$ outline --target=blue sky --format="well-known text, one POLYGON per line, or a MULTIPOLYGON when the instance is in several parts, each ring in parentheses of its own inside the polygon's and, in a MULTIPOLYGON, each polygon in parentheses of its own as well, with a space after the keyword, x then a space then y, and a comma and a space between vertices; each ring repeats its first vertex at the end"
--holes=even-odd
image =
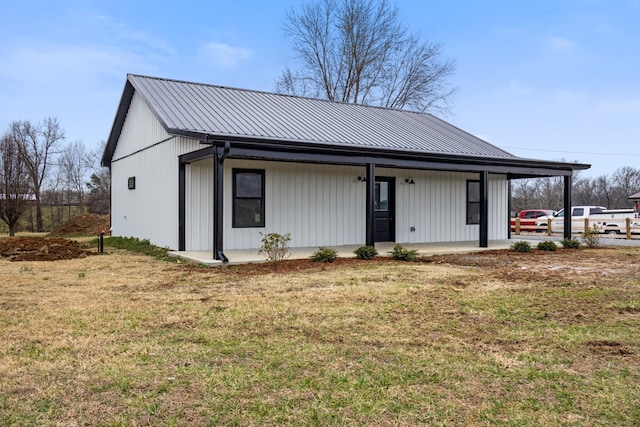
MULTIPOLYGON (((622 166, 640 167, 640 0, 582 0, 462 1, 397 0, 402 22, 423 39, 443 44, 444 55, 456 61, 458 69, 450 82, 460 88, 453 99, 453 111, 445 120, 516 155, 528 158, 574 161, 593 164, 583 176, 609 175, 622 166)), ((4 132, 13 120, 39 121, 48 116, 58 117, 69 141, 81 140, 90 149, 108 137, 127 73, 131 73, 251 89, 272 91, 276 79, 286 64, 295 65, 291 47, 282 30, 285 11, 299 5, 300 1, 204 1, 170 2, 141 0, 47 1, 22 0, 3 3, 0 19, 0 132, 4 132)))

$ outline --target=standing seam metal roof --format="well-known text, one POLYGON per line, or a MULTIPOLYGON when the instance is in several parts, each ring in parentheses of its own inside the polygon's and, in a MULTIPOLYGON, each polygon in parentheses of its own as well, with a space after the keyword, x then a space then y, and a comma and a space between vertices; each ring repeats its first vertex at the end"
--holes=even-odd
POLYGON ((189 132, 221 136, 244 137, 274 141, 314 143, 324 145, 367 147, 390 150, 507 159, 517 157, 448 123, 429 114, 402 110, 396 110, 285 95, 134 75, 128 75, 128 81, 144 99, 170 133, 189 132))

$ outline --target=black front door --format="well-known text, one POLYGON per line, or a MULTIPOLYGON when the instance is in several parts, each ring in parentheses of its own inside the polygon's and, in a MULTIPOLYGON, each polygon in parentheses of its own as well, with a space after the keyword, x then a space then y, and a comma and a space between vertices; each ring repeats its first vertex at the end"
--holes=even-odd
POLYGON ((395 177, 376 177, 375 184, 374 214, 375 226, 375 242, 391 242, 395 241, 395 225, 394 221, 395 211, 395 177))

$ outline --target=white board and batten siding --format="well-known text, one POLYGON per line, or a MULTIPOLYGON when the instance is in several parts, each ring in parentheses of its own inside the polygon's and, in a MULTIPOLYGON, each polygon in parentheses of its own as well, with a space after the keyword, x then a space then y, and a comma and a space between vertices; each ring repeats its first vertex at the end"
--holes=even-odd
POLYGON ((357 180, 357 176, 362 173, 362 168, 346 166, 247 161, 230 159, 225 162, 225 209, 224 213, 225 235, 225 249, 247 249, 260 247, 260 233, 278 232, 282 234, 291 233, 290 247, 336 246, 350 244, 363 243, 365 239, 365 184, 357 180), (265 169, 265 228, 232 228, 232 168, 265 169))
MULTIPOLYGON (((467 181, 480 179, 477 173, 468 173, 412 170, 408 171, 377 168, 375 173, 379 176, 396 176, 396 241, 402 243, 428 243, 470 241, 479 240, 479 224, 466 224, 467 181), (415 183, 411 184, 404 182, 408 177, 412 177, 415 183)), ((508 182, 506 176, 489 174, 488 197, 489 202, 488 213, 488 240, 507 239, 508 209, 508 182)))
POLYGON ((201 251, 212 250, 213 246, 213 223, 214 219, 213 212, 213 185, 214 173, 213 166, 214 162, 213 158, 209 158, 190 163, 186 166, 185 181, 185 250, 201 251))
MULTIPOLYGON (((224 210, 224 249, 254 249, 260 246, 260 233, 278 232, 282 234, 291 233, 291 247, 306 247, 351 245, 363 245, 365 241, 365 216, 366 184, 356 179, 364 172, 362 167, 306 164, 228 159, 225 163, 224 210), (232 228, 232 170, 234 169, 265 169, 265 228, 232 228)), ((405 171, 394 169, 376 168, 377 176, 392 176, 396 178, 396 241, 402 243, 417 243, 459 241, 479 240, 479 225, 466 225, 466 180, 477 180, 479 174, 429 171, 405 171), (406 184, 404 179, 412 175, 416 184, 406 184)), ((212 217, 204 212, 213 212, 209 196, 212 192, 212 162, 205 160, 191 164, 192 176, 187 171, 187 250, 207 250, 212 248, 212 217)), ((504 175, 489 175, 489 240, 506 239, 508 181, 504 175)))
POLYGON ((114 152, 111 166, 112 172, 111 219, 112 235, 148 239, 155 245, 174 249, 178 247, 178 156, 202 148, 196 140, 184 138, 171 138, 140 96, 134 93, 122 131, 114 152), (128 189, 128 177, 135 177, 135 190, 128 189))

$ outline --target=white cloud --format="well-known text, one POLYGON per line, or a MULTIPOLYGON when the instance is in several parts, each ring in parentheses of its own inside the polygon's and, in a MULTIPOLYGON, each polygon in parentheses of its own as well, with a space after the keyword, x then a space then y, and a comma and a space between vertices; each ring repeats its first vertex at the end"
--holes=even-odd
POLYGON ((167 55, 172 56, 177 54, 177 50, 165 39, 131 27, 122 23, 111 20, 108 16, 97 16, 96 19, 101 28, 100 34, 107 35, 109 40, 113 40, 119 44, 127 44, 132 50, 147 51, 154 51, 161 55, 167 55))
POLYGON ((568 39, 560 37, 553 36, 548 39, 548 44, 553 51, 560 52, 564 52, 572 50, 576 47, 576 43, 568 39))
POLYGON ((243 62, 248 60, 252 57, 252 53, 250 50, 240 47, 235 47, 224 43, 214 42, 210 42, 200 46, 198 54, 199 58, 210 63, 216 67, 226 69, 232 69, 234 68, 243 62))

